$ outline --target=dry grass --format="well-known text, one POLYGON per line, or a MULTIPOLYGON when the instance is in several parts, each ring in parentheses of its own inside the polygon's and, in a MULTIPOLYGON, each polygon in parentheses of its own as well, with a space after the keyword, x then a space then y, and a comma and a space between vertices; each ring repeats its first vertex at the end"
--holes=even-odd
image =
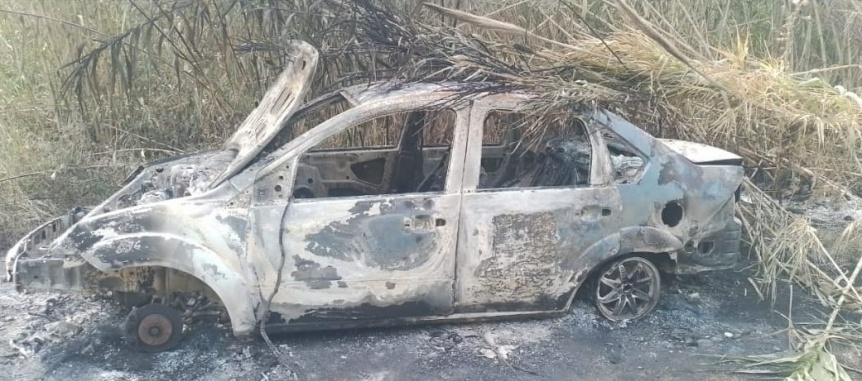
MULTIPOLYGON (((103 183, 112 176, 110 154, 98 154, 106 151, 105 147, 79 144, 81 131, 74 117, 60 118, 54 91, 60 82, 55 70, 73 54, 74 48, 90 33, 75 20, 66 25, 49 19, 6 12, 0 15, 0 97, 0 227, 0 242, 6 243, 23 229, 47 218, 77 198, 92 199, 105 191, 103 183), (75 36, 73 40, 65 36, 75 36)), ((46 8, 43 4, 23 2, 15 4, 5 3, 0 9, 16 4, 15 12, 53 16, 87 13, 88 18, 85 22, 106 22, 112 15, 106 9, 96 12, 86 12, 82 4, 63 3, 54 9, 46 8)))
MULTIPOLYGON (((750 241, 756 250, 763 294, 774 295, 778 282, 789 281, 801 284, 834 311, 818 332, 797 337, 798 355, 762 362, 757 365, 790 364, 784 369, 790 379, 850 379, 847 373, 828 350, 831 342, 843 340, 853 342, 861 337, 858 323, 837 321, 842 310, 858 311, 862 301, 856 280, 862 266, 858 251, 847 258, 837 258, 822 241, 808 219, 790 213, 766 192, 782 197, 799 195, 802 189, 786 178, 802 178, 809 193, 831 195, 858 202, 853 190, 859 186, 859 161, 857 156, 862 118, 862 103, 819 78, 810 78, 787 71, 781 64, 789 60, 790 54, 784 54, 780 62, 749 57, 743 44, 735 52, 720 52, 721 60, 698 57, 683 53, 696 51, 658 28, 623 2, 617 2, 633 27, 621 26, 602 36, 575 36, 534 49, 506 50, 515 44, 505 36, 487 34, 479 50, 467 43, 453 46, 437 46, 436 55, 454 68, 445 75, 463 80, 480 75, 483 81, 502 82, 546 94, 540 101, 547 110, 571 107, 587 102, 615 108, 646 125, 668 127, 658 133, 721 146, 742 154, 761 177, 758 187, 750 181, 745 185, 753 202, 742 204, 741 212, 750 241), (506 65, 486 57, 507 57, 506 65), (852 272, 845 267, 848 261, 856 264, 852 272), (640 98, 641 102, 629 102, 622 97, 640 98), (519 64, 528 55, 531 65, 519 64), (487 53, 489 46, 497 52, 487 53)), ((492 25, 494 30, 516 31, 496 23, 446 11, 447 15, 480 28, 492 25)), ((855 235, 856 223, 851 224, 843 231, 834 246, 846 246, 855 235)), ((463 42, 462 30, 443 31, 463 42)), ((417 46, 434 46, 432 41, 418 41, 417 46)), ((414 63, 420 66, 430 61, 426 56, 414 63)), ((387 49, 386 41, 369 41, 387 49)), ((534 46, 548 41, 537 38, 534 46)), ((801 12, 797 8, 788 23, 801 12)))
POLYGON ((369 79, 469 81, 499 89, 527 88, 545 95, 536 112, 551 119, 567 108, 601 105, 620 112, 659 135, 694 140, 729 149, 746 157, 751 181, 745 183, 749 200, 739 208, 759 271, 760 292, 769 297, 781 281, 799 283, 836 312, 818 330, 797 334, 798 355, 759 365, 792 364, 783 370, 800 379, 816 378, 818 374, 847 379, 829 353, 830 342, 860 338, 858 324, 836 320, 837 312, 862 308, 857 279, 860 241, 854 224, 831 223, 844 231, 830 234, 807 217, 792 212, 778 199, 797 198, 861 205, 862 167, 857 153, 862 143, 862 101, 851 92, 862 86, 862 7, 854 0, 810 1, 704 0, 658 2, 643 0, 493 1, 487 0, 434 2, 447 8, 421 6, 417 1, 402 0, 378 7, 374 1, 267 1, 201 0, 169 2, 104 1, 94 8, 89 0, 54 3, 8 0, 0 8, 0 116, 0 243, 80 200, 94 201, 113 190, 113 182, 142 159, 215 145, 232 132, 284 63, 283 43, 287 37, 308 40, 322 51, 323 61, 312 96, 332 87, 369 79))
POLYGON ((240 48, 246 35, 273 34, 255 29, 271 27, 266 23, 233 22, 227 30, 219 27, 229 17, 255 16, 237 8, 220 18, 222 2, 181 2, 176 6, 160 2, 164 9, 151 2, 104 0, 93 6, 92 0, 50 1, 8 0, 0 4, 0 166, 0 249, 33 226, 78 204, 94 204, 116 190, 118 184, 137 164, 164 156, 214 146, 230 135, 278 71, 271 59, 280 53, 263 51, 244 55, 229 48, 240 48), (185 14, 170 21, 158 15, 163 11, 185 14), (211 24, 203 25, 204 18, 188 18, 188 14, 205 14, 211 24), (229 32, 231 42, 221 41, 229 32), (146 25, 159 26, 147 30, 146 25))

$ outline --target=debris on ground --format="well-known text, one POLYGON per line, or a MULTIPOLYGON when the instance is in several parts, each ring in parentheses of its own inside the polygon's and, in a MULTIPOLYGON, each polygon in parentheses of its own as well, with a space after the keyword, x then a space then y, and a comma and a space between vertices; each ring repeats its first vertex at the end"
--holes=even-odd
POLYGON ((498 345, 493 334, 490 332, 485 332, 482 337, 485 343, 488 347, 481 350, 483 356, 490 359, 499 359, 500 361, 507 362, 511 353, 519 347, 515 345, 498 345))
MULTIPOLYGON (((26 311, 22 311, 15 316, 11 314, 5 316, 4 320, 10 323, 6 325, 5 333, 9 335, 8 345, 17 351, 19 355, 28 358, 38 354, 45 348, 69 342, 82 334, 84 325, 89 325, 115 313, 116 307, 105 301, 92 300, 75 295, 29 294, 19 294, 21 299, 25 300, 26 311)), ((6 295, 7 299, 13 295, 6 295)))
MULTIPOLYGON (((628 377, 636 366, 644 380, 666 377, 668 370, 684 379, 703 372, 703 364, 718 363, 700 354, 739 355, 770 352, 787 346, 787 336, 773 334, 786 326, 786 321, 753 293, 744 294, 746 272, 737 276, 731 272, 698 278, 683 278, 680 282, 682 293, 667 293, 652 315, 641 321, 617 324, 598 317, 591 302, 576 298, 571 314, 560 318, 506 321, 490 323, 436 325, 394 329, 326 332, 272 336, 274 343, 290 365, 287 369, 275 359, 261 340, 240 342, 230 339, 229 328, 203 325, 193 327, 178 350, 156 354, 143 354, 125 347, 117 328, 125 315, 108 301, 53 294, 18 294, 5 285, 0 286, 0 322, 12 317, 0 330, 0 374, 14 375, 14 379, 50 379, 138 380, 155 379, 262 380, 337 379, 387 380, 468 379, 585 378, 597 371, 619 378, 628 377), (10 340, 42 336, 41 345, 22 346, 28 357, 8 344, 10 340), (700 295, 699 304, 688 301, 689 290, 697 288, 700 295), (33 316, 30 311, 48 316, 33 316)), ((797 308, 816 308, 812 301, 795 295, 797 308)))
MULTIPOLYGON (((560 24, 581 26, 559 33, 560 41, 536 34, 523 27, 430 4, 442 18, 450 17, 453 27, 438 25, 433 28, 398 18, 387 9, 369 6, 369 1, 356 1, 344 12, 357 22, 343 24, 347 28, 361 31, 337 52, 348 62, 375 62, 382 57, 391 57, 398 65, 376 64, 400 80, 414 73, 427 82, 444 79, 499 83, 500 87, 525 88, 542 91, 556 102, 545 107, 564 107, 576 104, 612 104, 665 130, 666 134, 703 141, 718 141, 746 157, 752 171, 740 217, 744 218, 760 272, 750 277, 758 293, 776 303, 781 283, 797 283, 833 311, 816 329, 790 329, 791 346, 804 352, 789 360, 841 369, 828 349, 835 338, 860 339, 858 319, 844 321, 839 315, 861 312, 862 304, 857 281, 860 266, 859 255, 841 258, 842 249, 852 254, 859 208, 836 212, 825 207, 811 209, 825 225, 837 222, 845 228, 837 233, 834 245, 827 245, 816 224, 780 200, 799 195, 806 186, 813 197, 840 197, 855 203, 859 201, 858 136, 862 135, 862 113, 857 96, 807 73, 791 73, 780 65, 747 57, 748 46, 740 46, 740 55, 717 52, 713 57, 685 45, 683 41, 668 42, 668 34, 629 7, 624 1, 616 2, 617 10, 632 22, 624 27, 607 26, 608 32, 598 36, 572 17, 560 24), (371 60, 356 60, 357 55, 372 53, 371 60)), ((685 335, 680 342, 667 332, 679 327, 695 327, 726 353, 740 353, 742 342, 757 334, 738 332, 701 316, 698 311, 718 311, 704 289, 697 298, 674 295, 655 316, 643 322, 608 325, 596 333, 594 325, 573 322, 573 328, 597 336, 627 333, 649 324, 671 339, 649 337, 641 343, 661 343, 678 350, 692 342, 685 335)), ((38 315, 24 318, 18 315, 8 322, 28 331, 16 343, 16 351, 29 358, 53 339, 38 315)), ((482 340, 497 358, 517 359, 524 351, 524 346, 503 356, 482 335, 482 340)), ((439 353, 451 337, 429 346, 416 345, 439 353)), ((755 298, 743 281, 743 294, 725 298, 755 298)), ((614 346, 613 363, 625 360, 614 346)), ((557 17, 570 17, 567 12, 556 12, 557 17)), ((700 349, 709 344, 696 338, 700 349)), ((364 73, 376 77, 387 73, 364 73)), ((333 27, 333 35, 344 31, 333 27)), ((731 316, 720 315, 730 323, 731 316)))

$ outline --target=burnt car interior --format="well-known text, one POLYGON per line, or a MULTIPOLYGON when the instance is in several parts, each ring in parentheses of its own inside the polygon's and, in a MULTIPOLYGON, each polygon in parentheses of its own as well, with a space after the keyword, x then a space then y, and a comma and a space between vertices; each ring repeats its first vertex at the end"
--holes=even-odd
POLYGON ((609 152, 613 171, 613 181, 617 184, 630 184, 635 183, 640 179, 640 175, 644 172, 646 161, 644 155, 639 153, 615 133, 607 129, 602 129, 601 134, 609 152))
POLYGON ((569 119, 565 122, 550 118, 544 118, 523 112, 492 110, 486 117, 483 128, 483 146, 481 160, 480 189, 488 189, 525 187, 585 186, 589 184, 592 149, 583 122, 578 119, 569 119))
MULTIPOLYGON (((366 121, 328 138, 301 157, 293 192, 294 198, 315 198, 434 192, 442 191, 445 184, 457 114, 449 108, 431 108, 387 115, 366 121)), ((575 118, 567 123, 552 123, 523 112, 493 110, 486 116, 483 132, 480 189, 493 189, 519 187, 584 186, 589 183, 592 151, 583 122, 575 118)), ((335 98, 307 106, 291 122, 290 135, 296 136, 349 107, 343 99, 335 98)), ((271 144, 283 144, 286 140, 282 137, 271 144)))
POLYGON ((301 157, 294 189, 294 197, 301 198, 339 197, 441 191, 444 187, 456 118, 455 112, 448 109, 436 110, 421 110, 392 114, 366 121, 330 137, 301 157))

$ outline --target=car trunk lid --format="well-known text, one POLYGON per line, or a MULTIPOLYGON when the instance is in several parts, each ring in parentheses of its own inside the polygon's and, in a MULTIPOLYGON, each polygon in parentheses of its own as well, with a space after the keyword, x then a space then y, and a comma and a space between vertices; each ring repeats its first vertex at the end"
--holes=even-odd
POLYGON ((704 144, 686 141, 669 139, 660 139, 661 142, 674 151, 696 164, 703 165, 742 165, 743 158, 733 153, 719 148, 704 144))

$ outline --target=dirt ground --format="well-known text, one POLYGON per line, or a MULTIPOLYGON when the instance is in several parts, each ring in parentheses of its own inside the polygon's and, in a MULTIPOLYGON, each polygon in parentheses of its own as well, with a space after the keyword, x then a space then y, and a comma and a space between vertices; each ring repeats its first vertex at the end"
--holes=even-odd
MULTIPOLYGON (((780 352, 788 349, 787 320, 759 299, 748 281, 746 271, 729 271, 692 277, 664 279, 662 300, 649 318, 636 323, 612 324, 598 316, 593 306, 584 300, 578 301, 571 315, 561 318, 458 325, 445 325, 291 334, 271 338, 282 355, 280 362, 262 339, 240 342, 232 338, 226 328, 211 326, 192 326, 179 350, 156 354, 143 354, 124 347, 116 327, 126 312, 109 302, 55 294, 18 294, 8 282, 0 285, 0 371, 3 379, 30 380, 373 380, 741 380, 754 377, 728 371, 738 367, 720 362, 722 356, 748 355, 780 352)), ((797 292, 794 296, 794 316, 818 313, 812 301, 797 292)), ((789 298, 786 294, 778 299, 776 310, 786 312, 789 298)), ((856 359, 860 353, 844 353, 856 359)))

